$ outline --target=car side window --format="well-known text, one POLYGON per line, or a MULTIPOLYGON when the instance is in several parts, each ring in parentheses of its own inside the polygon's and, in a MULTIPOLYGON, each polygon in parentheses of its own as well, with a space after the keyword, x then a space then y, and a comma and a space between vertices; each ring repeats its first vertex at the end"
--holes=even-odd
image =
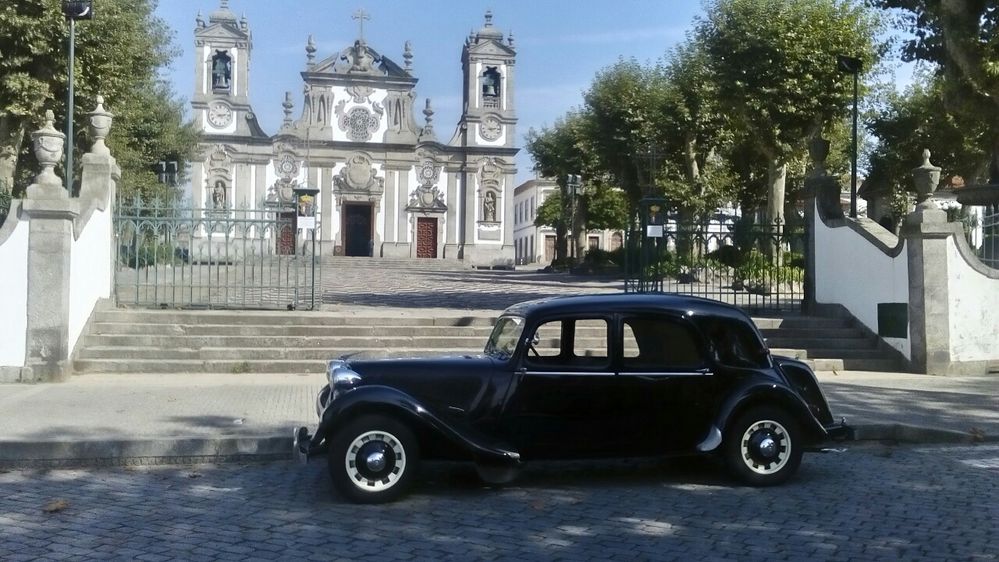
POLYGON ((539 368, 573 370, 579 368, 606 368, 609 363, 609 350, 608 341, 609 325, 606 319, 577 318, 556 320, 540 324, 532 337, 525 362, 528 368, 539 368))
POLYGON ((711 341, 715 360, 720 364, 740 368, 764 368, 768 366, 768 353, 765 346, 748 326, 742 324, 714 319, 704 323, 703 328, 711 341))
POLYGON ((702 367, 705 363, 697 337, 689 327, 674 319, 662 316, 637 316, 624 319, 622 327, 622 367, 626 370, 675 370, 692 369, 702 367))

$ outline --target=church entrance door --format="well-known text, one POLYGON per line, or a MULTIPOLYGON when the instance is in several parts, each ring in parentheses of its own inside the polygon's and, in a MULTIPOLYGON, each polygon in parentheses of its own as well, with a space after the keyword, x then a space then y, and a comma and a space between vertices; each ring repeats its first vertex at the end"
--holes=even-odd
POLYGON ((368 203, 345 203, 343 209, 344 239, 344 255, 349 256, 372 256, 373 247, 372 243, 373 239, 372 223, 373 205, 368 203))
POLYGON ((438 222, 436 218, 420 217, 417 220, 417 258, 437 258, 438 222))
POLYGON ((294 255, 296 251, 295 243, 296 229, 296 221, 297 217, 295 212, 278 212, 277 236, 275 236, 276 250, 278 255, 294 255))

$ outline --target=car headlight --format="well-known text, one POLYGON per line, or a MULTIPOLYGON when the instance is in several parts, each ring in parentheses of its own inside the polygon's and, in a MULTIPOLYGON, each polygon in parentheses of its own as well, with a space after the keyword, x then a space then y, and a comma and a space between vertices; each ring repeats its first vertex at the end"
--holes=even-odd
POLYGON ((329 384, 331 391, 331 399, 335 399, 340 394, 355 387, 361 380, 361 376, 350 368, 346 361, 340 360, 333 360, 328 363, 327 371, 329 384))

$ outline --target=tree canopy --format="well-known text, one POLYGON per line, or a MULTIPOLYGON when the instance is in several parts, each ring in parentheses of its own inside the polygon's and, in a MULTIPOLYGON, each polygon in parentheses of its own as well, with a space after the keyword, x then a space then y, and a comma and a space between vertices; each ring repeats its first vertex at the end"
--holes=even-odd
POLYGON ((874 5, 893 10, 897 14, 896 23, 902 30, 911 34, 911 38, 903 42, 902 51, 905 60, 921 60, 933 63, 943 80, 937 85, 937 91, 949 114, 959 119, 972 118, 986 123, 988 127, 986 146, 991 153, 990 182, 999 183, 999 35, 999 11, 994 1, 980 0, 872 0, 874 5))
MULTIPOLYGON (((108 143, 122 168, 122 190, 148 192, 159 189, 153 167, 161 160, 177 161, 181 171, 196 147, 197 135, 192 124, 183 122, 183 108, 168 86, 156 75, 175 55, 171 33, 165 23, 154 15, 156 0, 104 0, 96 3, 94 19, 77 22, 75 48, 75 144, 78 153, 90 146, 86 138, 86 113, 94 108, 97 95, 104 95, 108 109, 117 116, 108 143)), ((13 179, 15 193, 24 189, 38 170, 25 136, 39 125, 45 110, 53 109, 59 123, 64 123, 67 112, 69 27, 62 13, 61 0, 19 0, 0 4, 0 176, 6 185, 13 179)))
POLYGON ((783 215, 785 167, 794 156, 801 153, 808 138, 848 114, 852 97, 852 78, 836 68, 837 54, 860 58, 868 70, 878 62, 883 47, 875 42, 880 26, 876 14, 859 3, 847 0, 712 0, 705 7, 706 17, 698 24, 697 33, 709 57, 717 88, 718 104, 735 122, 735 127, 742 130, 768 164, 768 215, 773 220, 783 215))

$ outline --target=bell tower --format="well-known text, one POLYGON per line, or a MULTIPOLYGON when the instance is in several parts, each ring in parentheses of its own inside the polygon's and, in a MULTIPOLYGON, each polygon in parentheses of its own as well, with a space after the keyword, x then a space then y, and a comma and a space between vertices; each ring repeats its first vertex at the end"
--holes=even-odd
POLYGON ((200 129, 207 135, 248 136, 252 135, 246 117, 252 117, 248 96, 249 89, 248 72, 252 42, 247 20, 236 16, 229 8, 229 0, 221 0, 219 8, 211 13, 207 22, 198 14, 196 19, 195 40, 195 89, 191 103, 200 129))
POLYGON ((470 33, 462 51, 462 61, 464 84, 464 96, 463 112, 460 125, 465 132, 465 146, 482 146, 511 148, 515 146, 515 126, 517 121, 514 100, 515 81, 514 76, 516 53, 512 34, 505 37, 503 32, 492 25, 492 11, 486 11, 484 26, 476 32, 470 33))

